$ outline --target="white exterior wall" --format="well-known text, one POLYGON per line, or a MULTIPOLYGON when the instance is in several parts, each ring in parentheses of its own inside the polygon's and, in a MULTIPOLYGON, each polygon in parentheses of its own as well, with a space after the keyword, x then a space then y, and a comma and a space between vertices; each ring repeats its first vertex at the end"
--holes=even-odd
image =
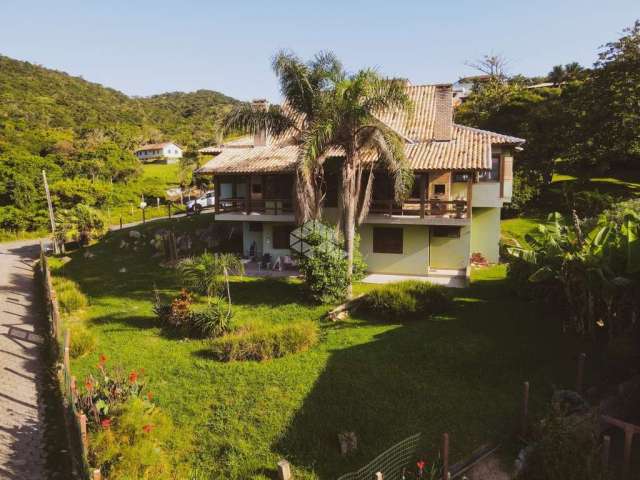
POLYGON ((148 150, 143 150, 135 152, 136 157, 142 161, 166 161, 166 163, 176 163, 183 155, 182 149, 174 143, 170 143, 160 148, 148 150))

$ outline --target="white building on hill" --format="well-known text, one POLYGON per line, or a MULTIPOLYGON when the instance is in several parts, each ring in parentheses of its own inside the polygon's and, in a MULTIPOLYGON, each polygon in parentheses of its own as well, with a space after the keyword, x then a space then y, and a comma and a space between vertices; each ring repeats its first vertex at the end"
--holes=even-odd
POLYGON ((183 150, 177 144, 170 142, 162 142, 164 143, 150 144, 142 146, 135 151, 136 157, 141 161, 146 163, 155 162, 171 164, 172 163, 176 163, 183 155, 183 150))

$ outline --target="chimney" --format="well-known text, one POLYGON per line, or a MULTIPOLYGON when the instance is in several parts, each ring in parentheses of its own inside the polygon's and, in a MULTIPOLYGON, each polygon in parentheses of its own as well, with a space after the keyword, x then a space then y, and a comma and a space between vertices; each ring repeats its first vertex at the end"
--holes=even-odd
POLYGON ((434 141, 450 141, 452 138, 453 116, 453 91, 451 85, 437 85, 435 93, 435 104, 436 110, 435 114, 434 135, 434 141))
MULTIPOLYGON (((268 146, 270 143, 270 135, 268 131, 263 127, 254 132, 254 146, 268 146)), ((270 104, 266 99, 254 99, 251 103, 253 109, 266 112, 269 108, 270 104)))

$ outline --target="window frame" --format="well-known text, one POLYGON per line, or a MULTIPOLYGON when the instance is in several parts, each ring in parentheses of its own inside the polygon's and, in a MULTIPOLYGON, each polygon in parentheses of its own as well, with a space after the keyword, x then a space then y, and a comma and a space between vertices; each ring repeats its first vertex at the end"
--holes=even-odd
POLYGON ((403 254, 404 250, 404 229, 400 227, 373 227, 372 236, 372 252, 378 254, 403 254), (392 233, 395 234, 399 234, 399 238, 381 238, 381 235, 388 235, 392 233))
POLYGON ((290 236, 293 226, 289 225, 274 225, 272 228, 272 245, 273 249, 278 250, 283 250, 290 249, 290 236), (286 246, 281 246, 285 244, 279 243, 285 238, 280 236, 285 229, 286 231, 286 246), (275 233, 278 231, 278 234, 275 233))
POLYGON ((491 159, 492 169, 479 172, 478 178, 479 182, 490 182, 497 183, 501 181, 501 177, 502 155, 498 153, 491 154, 491 159))
POLYGON ((436 225, 431 227, 431 236, 437 238, 460 238, 461 234, 461 227, 456 226, 440 225, 436 225))

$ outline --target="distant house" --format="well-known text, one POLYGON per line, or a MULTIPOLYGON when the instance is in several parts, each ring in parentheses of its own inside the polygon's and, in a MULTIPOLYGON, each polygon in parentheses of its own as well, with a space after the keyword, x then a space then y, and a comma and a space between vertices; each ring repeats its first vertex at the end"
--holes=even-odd
POLYGON ((144 145, 137 149, 135 152, 136 157, 141 161, 146 163, 155 162, 171 164, 177 162, 183 155, 183 150, 177 144, 170 142, 165 142, 161 143, 144 145))

